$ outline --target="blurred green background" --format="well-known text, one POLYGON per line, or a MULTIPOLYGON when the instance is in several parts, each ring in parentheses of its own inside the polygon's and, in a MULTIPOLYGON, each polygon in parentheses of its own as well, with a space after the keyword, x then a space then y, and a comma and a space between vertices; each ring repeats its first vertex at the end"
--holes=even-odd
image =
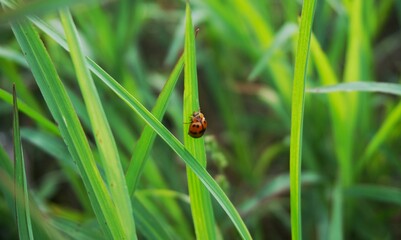
MULTIPOLYGON (((193 22, 200 29, 196 38, 200 107, 209 123, 205 138, 209 172, 221 186, 237 209, 255 239, 291 239, 289 203, 289 147, 292 83, 301 1, 287 0, 233 0, 229 1, 205 0, 191 2, 193 22)), ((302 226, 304 239, 401 239, 401 155, 400 134, 401 106, 398 96, 380 93, 341 93, 324 94, 307 93, 304 113, 302 179, 302 226)), ((21 100, 51 121, 51 116, 8 23, 28 14, 36 14, 57 29, 62 30, 56 8, 62 6, 70 6, 85 54, 89 56, 150 110, 184 48, 185 1, 133 1, 70 2, 56 1, 54 5, 46 1, 28 2, 25 9, 12 15, 1 11, 0 44, 0 144, 5 152, 12 153, 12 106, 5 99, 4 91, 10 93, 14 81, 21 100)), ((328 0, 316 2, 313 32, 306 84, 307 88, 355 81, 401 83, 401 0, 328 0)), ((21 114, 20 118, 28 184, 35 201, 49 216, 90 227, 94 218, 77 196, 60 165, 60 159, 72 159, 62 139, 30 117, 21 114)), ((193 239, 194 235, 188 197, 185 166, 161 139, 157 137, 135 194, 149 211, 160 220, 171 236, 183 239, 193 239), (165 201, 173 201, 178 208, 166 208, 165 201)), ((101 84, 96 84, 121 156, 123 168, 127 167, 133 148, 144 126, 141 120, 101 84)), ((70 57, 61 47, 46 35, 38 32, 71 98, 89 139, 94 140, 70 57)), ((163 123, 180 141, 187 130, 182 114, 183 81, 179 81, 169 102, 163 123)), ((17 239, 16 225, 3 193, 0 198, 0 239, 17 239)), ((214 204, 215 219, 223 239, 238 239, 235 228, 228 221, 221 208, 214 204)), ((139 236, 146 236, 138 226, 139 236)))

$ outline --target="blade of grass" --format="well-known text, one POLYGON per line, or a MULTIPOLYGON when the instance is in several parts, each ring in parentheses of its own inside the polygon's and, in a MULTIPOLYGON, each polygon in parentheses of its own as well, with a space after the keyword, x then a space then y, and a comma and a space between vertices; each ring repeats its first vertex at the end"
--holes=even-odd
MULTIPOLYGON (((39 125, 50 131, 52 133, 58 135, 60 134, 58 129, 55 124, 50 121, 32 108, 30 106, 18 99, 19 104, 18 105, 19 112, 20 111, 24 113, 33 120, 39 125)), ((0 88, 0 99, 1 99, 10 104, 12 104, 12 95, 4 90, 0 88)))
MULTIPOLYGON (((126 179, 128 188, 130 195, 133 195, 142 172, 145 162, 148 157, 156 136, 156 132, 148 125, 146 125, 141 135, 134 148, 132 157, 126 175, 126 179)), ((178 80, 180 74, 183 68, 184 58, 185 57, 181 56, 173 70, 163 89, 158 98, 152 110, 152 114, 160 121, 164 115, 167 108, 167 104, 169 99, 178 80)))
POLYGON ((90 119, 94 135, 101 157, 103 167, 106 177, 111 196, 118 212, 121 224, 129 226, 124 228, 125 236, 129 239, 136 239, 135 225, 130 201, 117 147, 105 114, 98 94, 89 70, 86 66, 84 56, 78 40, 78 33, 72 18, 71 14, 68 9, 60 10, 60 15, 69 46, 70 52, 77 76, 78 81, 90 119))
POLYGON ((19 121, 17 101, 15 85, 13 85, 13 129, 14 151, 14 160, 15 166, 14 171, 15 183, 14 181, 15 187, 14 189, 15 193, 15 204, 17 223, 18 227, 18 231, 20 239, 33 239, 32 225, 29 204, 28 190, 26 177, 24 160, 20 135, 19 121))
POLYGON ((396 95, 401 96, 401 85, 396 83, 376 82, 351 82, 347 83, 341 83, 333 85, 324 86, 315 88, 307 89, 307 92, 314 93, 325 93, 348 92, 376 92, 396 95))
POLYGON ((315 6, 315 0, 307 0, 303 1, 301 20, 299 31, 298 44, 295 62, 294 79, 293 85, 292 102, 291 127, 290 148, 290 190, 291 224, 292 239, 295 240, 302 239, 301 203, 301 176, 302 142, 303 121, 304 107, 305 83, 308 59, 311 32, 315 6))
POLYGON ((117 216, 116 210, 98 170, 88 142, 86 138, 81 125, 64 88, 52 63, 37 33, 27 21, 21 21, 12 25, 12 29, 21 48, 25 56, 37 83, 48 106, 54 118, 58 124, 62 136, 67 145, 72 156, 79 169, 93 208, 98 220, 99 224, 107 237, 120 239, 124 234, 124 227, 117 216))
MULTIPOLYGON (((185 41, 184 50, 185 61, 184 80, 184 90, 183 103, 184 107, 183 114, 183 123, 187 122, 194 111, 198 111, 200 109, 198 93, 198 85, 196 61, 195 35, 192 23, 191 11, 189 3, 187 1, 186 8, 185 41)), ((190 197, 190 203, 195 230, 197 239, 216 239, 214 214, 209 193, 191 169, 187 167, 188 188, 190 197)), ((192 154, 202 167, 206 168, 206 155, 204 141, 203 137, 196 139, 188 135, 186 131, 184 131, 184 144, 186 149, 192 154)))

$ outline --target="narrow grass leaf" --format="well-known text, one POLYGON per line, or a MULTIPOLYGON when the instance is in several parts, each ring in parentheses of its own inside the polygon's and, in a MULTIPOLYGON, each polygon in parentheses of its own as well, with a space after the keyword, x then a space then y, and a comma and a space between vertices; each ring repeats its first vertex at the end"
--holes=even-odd
MULTIPOLYGON (((185 58, 184 81, 184 90, 183 103, 184 107, 183 114, 183 122, 186 123, 190 120, 192 113, 200 110, 198 91, 198 85, 196 59, 195 36, 194 29, 192 22, 191 12, 189 3, 187 1, 186 8, 185 41, 184 54, 185 58)), ((190 168, 187 168, 187 175, 192 215, 197 239, 216 239, 214 214, 209 193, 197 177, 190 168)), ((184 129, 184 144, 187 150, 192 154, 202 167, 206 168, 206 155, 204 141, 204 137, 196 138, 191 137, 184 129)))
MULTIPOLYGON (((59 131, 55 124, 53 123, 45 117, 32 108, 27 104, 18 99, 18 110, 25 114, 33 120, 40 126, 48 130, 52 133, 58 135, 60 135, 59 131)), ((0 89, 0 99, 1 99, 10 104, 12 104, 12 95, 6 91, 2 89, 0 89)))
POLYGON ((314 93, 325 93, 348 92, 374 92, 390 94, 401 96, 401 85, 395 83, 375 82, 351 82, 347 83, 341 83, 333 85, 325 86, 314 88, 308 89, 307 92, 314 93))
POLYGON ((295 240, 302 239, 301 203, 301 172, 302 140, 304 105, 305 85, 306 73, 308 60, 310 40, 315 6, 315 0, 307 0, 303 1, 301 20, 299 31, 298 44, 295 62, 294 80, 293 84, 292 103, 291 128, 290 149, 290 190, 291 224, 292 239, 295 240))
POLYGON ((25 168, 20 132, 18 110, 16 92, 14 84, 13 86, 13 131, 14 153, 14 160, 15 166, 14 170, 15 198, 15 206, 19 237, 21 239, 33 239, 32 225, 31 220, 31 215, 30 213, 28 188, 27 184, 25 168))
MULTIPOLYGON (((391 134, 392 135, 398 132, 393 130, 396 129, 398 124, 400 123, 401 117, 401 103, 398 104, 389 114, 381 125, 378 131, 374 135, 371 139, 364 151, 362 156, 357 165, 356 170, 356 174, 358 175, 361 173, 365 166, 374 154, 385 141, 390 138, 391 134)), ((376 164, 370 164, 373 166, 376 164)))
POLYGON ((101 228, 108 237, 120 239, 124 234, 123 228, 116 214, 116 210, 98 170, 88 142, 86 138, 77 116, 67 95, 66 91, 59 78, 47 52, 37 33, 27 21, 22 21, 12 24, 12 29, 20 46, 26 57, 27 61, 44 98, 51 112, 59 127, 62 136, 68 147, 71 154, 79 169, 93 208, 101 228))
POLYGON ((66 9, 60 11, 60 15, 69 46, 72 59, 75 69, 78 81, 85 103, 90 120, 95 139, 101 156, 102 163, 110 193, 115 205, 118 206, 116 209, 119 215, 121 225, 129 226, 124 228, 126 238, 131 239, 136 239, 135 226, 129 197, 126 183, 123 172, 117 147, 105 114, 98 94, 89 70, 86 66, 86 62, 78 38, 78 34, 70 12, 66 9))
MULTIPOLYGON (((137 184, 142 173, 143 168, 148 157, 156 136, 156 132, 148 125, 146 125, 139 138, 134 148, 132 157, 126 175, 126 179, 128 188, 130 195, 134 194, 137 184)), ((174 68, 166 83, 163 88, 152 110, 152 114, 161 122, 167 108, 168 101, 179 78, 181 72, 183 68, 184 61, 184 57, 181 56, 174 68)))

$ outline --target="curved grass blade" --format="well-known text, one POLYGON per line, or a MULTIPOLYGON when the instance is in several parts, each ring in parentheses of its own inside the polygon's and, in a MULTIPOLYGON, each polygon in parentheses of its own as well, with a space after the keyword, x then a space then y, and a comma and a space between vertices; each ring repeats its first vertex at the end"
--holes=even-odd
MULTIPOLYGON (((132 157, 126 174, 126 178, 129 194, 133 195, 142 172, 145 162, 148 157, 156 136, 156 132, 148 125, 146 125, 141 135, 134 148, 132 157)), ((169 99, 178 80, 180 74, 183 68, 184 61, 184 57, 181 56, 173 70, 171 74, 159 96, 152 110, 152 113, 160 122, 167 108, 167 104, 169 99)))
POLYGON ((13 84, 13 129, 14 151, 14 161, 15 165, 14 172, 15 181, 14 179, 15 189, 14 187, 15 195, 15 206, 19 237, 21 239, 33 239, 33 236, 31 219, 29 203, 29 197, 26 177, 24 160, 20 135, 19 121, 17 101, 15 86, 13 84))
POLYGON ((124 237, 124 227, 117 216, 116 210, 98 170, 88 142, 64 87, 61 82, 53 65, 37 33, 27 21, 21 21, 12 25, 12 29, 20 46, 26 57, 28 63, 38 85, 51 112, 59 127, 62 136, 68 147, 71 154, 79 169, 93 208, 98 220, 99 224, 107 237, 119 239, 124 237))
MULTIPOLYGON (((186 5, 185 43, 184 48, 185 63, 184 76, 184 90, 183 103, 184 107, 183 114, 183 123, 188 122, 193 112, 200 110, 198 91, 198 81, 197 76, 195 39, 194 28, 192 24, 191 9, 188 1, 186 5)), ((191 211, 197 239, 216 239, 215 223, 213 210, 209 193, 191 169, 187 167, 188 191, 189 189, 191 211)), ((206 168, 206 157, 204 137, 194 138, 188 135, 189 134, 184 130, 184 143, 185 147, 200 164, 202 167, 206 168)))
POLYGON ((130 239, 136 239, 135 225, 130 201, 118 151, 114 139, 98 94, 89 70, 86 65, 84 56, 78 40, 78 34, 70 12, 66 9, 60 11, 60 15, 69 46, 72 59, 75 69, 78 81, 90 120, 94 135, 101 157, 103 167, 106 177, 111 196, 113 200, 120 219, 121 224, 129 226, 123 228, 126 237, 130 239))
POLYGON ((305 0, 303 3, 297 50, 295 65, 292 100, 291 130, 290 149, 290 191, 291 221, 292 239, 295 240, 302 239, 301 203, 301 173, 302 139, 304 107, 305 84, 306 72, 308 60, 310 40, 312 26, 315 6, 315 0, 305 0))

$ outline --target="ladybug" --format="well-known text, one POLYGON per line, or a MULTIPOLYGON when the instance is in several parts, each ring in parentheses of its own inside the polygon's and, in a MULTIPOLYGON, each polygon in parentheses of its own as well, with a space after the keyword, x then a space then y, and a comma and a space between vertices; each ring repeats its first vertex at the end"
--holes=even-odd
POLYGON ((199 138, 203 135, 206 130, 207 126, 207 122, 202 112, 194 112, 191 117, 191 120, 188 133, 191 137, 195 138, 199 138))

